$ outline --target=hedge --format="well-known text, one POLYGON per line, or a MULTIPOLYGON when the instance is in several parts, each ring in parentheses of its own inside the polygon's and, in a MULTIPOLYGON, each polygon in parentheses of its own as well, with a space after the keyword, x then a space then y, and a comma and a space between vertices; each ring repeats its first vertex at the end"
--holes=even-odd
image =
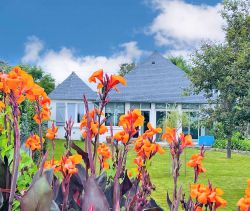
MULTIPOLYGON (((231 149, 233 150, 250 151, 250 140, 244 140, 234 139, 233 138, 232 143, 231 149)), ((220 139, 216 140, 213 146, 213 148, 226 149, 227 147, 227 140, 218 140, 220 139)))

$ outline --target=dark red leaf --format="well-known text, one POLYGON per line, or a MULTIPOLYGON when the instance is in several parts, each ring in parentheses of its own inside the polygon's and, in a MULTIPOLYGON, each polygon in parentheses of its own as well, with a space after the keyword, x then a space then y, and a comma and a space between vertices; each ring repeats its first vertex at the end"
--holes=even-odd
POLYGON ((84 162, 86 166, 87 171, 90 167, 89 159, 88 157, 88 153, 83 151, 81 148, 76 145, 77 144, 72 143, 71 146, 79 155, 81 155, 84 162))
POLYGON ((82 204, 82 211, 85 211, 90 209, 93 207, 95 211, 109 211, 109 205, 107 200, 103 192, 99 186, 97 184, 94 177, 92 176, 90 176, 87 181, 86 185, 84 189, 84 194, 82 204))

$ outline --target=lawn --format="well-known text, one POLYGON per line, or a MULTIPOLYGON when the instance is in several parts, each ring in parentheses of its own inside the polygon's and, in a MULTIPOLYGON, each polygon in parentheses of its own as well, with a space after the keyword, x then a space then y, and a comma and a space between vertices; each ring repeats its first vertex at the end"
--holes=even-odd
MULTIPOLYGON (((248 155, 233 154, 232 159, 226 159, 226 154, 221 152, 207 151, 205 155, 204 163, 204 167, 208 170, 206 173, 200 176, 199 182, 203 183, 207 183, 208 179, 212 182, 214 186, 220 187, 225 191, 223 198, 228 201, 228 206, 224 210, 230 211, 231 210, 236 210, 236 204, 239 199, 243 196, 246 185, 246 179, 250 178, 250 156, 248 155)), ((156 187, 156 191, 153 192, 153 196, 156 200, 158 204, 166 210, 168 210, 166 202, 166 194, 167 190, 171 190, 172 184, 172 180, 170 174, 170 155, 168 150, 166 148, 166 152, 162 155, 156 155, 153 159, 149 170, 153 183, 156 187)), ((185 156, 187 161, 188 161, 191 155, 198 152, 198 149, 187 149, 182 158, 183 164, 179 181, 179 185, 183 186, 185 192, 188 193, 189 189, 189 185, 193 180, 193 169, 187 167, 185 172, 185 164, 184 166, 185 156)), ((56 149, 55 156, 58 160, 64 151, 63 145, 63 141, 57 139, 56 144, 56 149)), ((128 155, 128 161, 127 163, 128 169, 135 167, 133 161, 135 154, 132 149, 128 155)), ((77 141, 77 145, 83 147, 83 142, 77 141)), ((51 145, 49 143, 48 147, 51 149, 51 145)))

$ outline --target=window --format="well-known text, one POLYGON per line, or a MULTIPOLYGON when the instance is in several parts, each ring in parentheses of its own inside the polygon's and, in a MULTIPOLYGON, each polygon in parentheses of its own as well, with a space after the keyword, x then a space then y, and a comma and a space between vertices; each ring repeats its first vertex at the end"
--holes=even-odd
POLYGON ((151 104, 149 103, 130 103, 130 109, 151 109, 151 104))
POLYGON ((182 109, 187 109, 198 110, 199 108, 199 104, 182 104, 182 109))
POLYGON ((191 111, 193 112, 183 112, 183 116, 184 114, 186 117, 186 123, 184 120, 182 123, 182 129, 184 134, 191 134, 193 139, 198 139, 200 130, 199 125, 199 113, 197 112, 191 111))
POLYGON ((67 106, 68 117, 67 120, 71 119, 70 118, 74 121, 75 121, 76 109, 76 103, 68 103, 67 106))
POLYGON ((156 109, 166 109, 166 104, 164 103, 156 103, 155 106, 156 109))
POLYGON ((125 113, 125 104, 123 103, 108 103, 106 107, 105 108, 106 126, 110 126, 112 122, 113 127, 114 126, 118 126, 119 121, 119 117, 125 113))
POLYGON ((140 109, 140 103, 130 103, 130 109, 140 109))
POLYGON ((65 122, 65 103, 56 103, 56 125, 59 126, 64 126, 65 122))
POLYGON ((169 103, 167 105, 167 109, 170 110, 176 110, 177 108, 177 104, 169 103))
MULTIPOLYGON (((70 116, 74 122, 75 123, 80 123, 81 120, 84 114, 85 109, 84 108, 84 104, 82 103, 56 103, 56 124, 59 126, 64 126, 66 120, 69 120, 70 116), (67 114, 66 111, 66 104, 67 106, 67 114)), ((92 110, 93 108, 93 103, 89 103, 89 106, 92 110)))
POLYGON ((151 109, 151 104, 149 103, 141 103, 141 109, 151 109))
POLYGON ((77 123, 81 123, 80 122, 84 114, 84 104, 83 103, 79 103, 78 105, 77 103, 77 123))

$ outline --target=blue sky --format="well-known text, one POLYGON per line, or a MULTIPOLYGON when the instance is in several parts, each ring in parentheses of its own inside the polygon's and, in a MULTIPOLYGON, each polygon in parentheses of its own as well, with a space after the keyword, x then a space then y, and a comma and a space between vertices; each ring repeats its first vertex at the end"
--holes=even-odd
POLYGON ((116 72, 120 63, 126 62, 139 61, 156 49, 164 55, 182 55, 186 56, 204 40, 210 39, 216 41, 223 41, 223 33, 221 29, 222 21, 218 12, 221 7, 219 0, 188 0, 184 1, 178 0, 73 0, 24 0, 0 0, 0 59, 12 64, 25 63, 38 65, 54 76, 58 76, 59 71, 58 82, 62 81, 71 71, 75 71, 84 77, 96 68, 105 68, 109 72, 116 72))

